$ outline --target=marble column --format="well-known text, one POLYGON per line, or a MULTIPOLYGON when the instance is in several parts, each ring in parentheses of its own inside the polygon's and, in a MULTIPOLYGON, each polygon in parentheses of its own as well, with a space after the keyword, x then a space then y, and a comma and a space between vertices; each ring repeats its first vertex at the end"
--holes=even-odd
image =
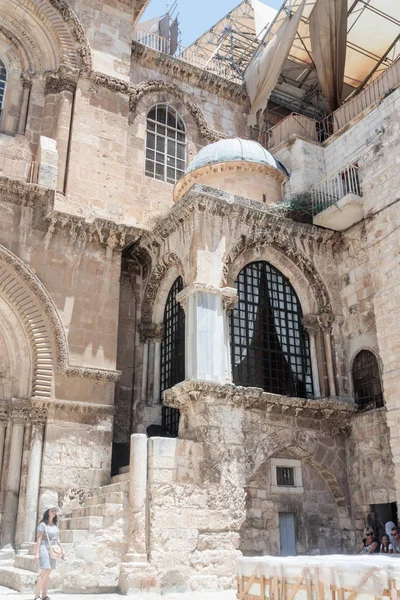
POLYGON ((6 432, 7 426, 7 422, 5 421, 0 421, 0 482, 1 480, 2 472, 3 460, 5 444, 6 432))
POLYGON ((29 99, 32 86, 32 80, 30 76, 22 73, 21 78, 23 87, 23 91, 22 100, 19 118, 18 124, 18 128, 17 132, 22 135, 25 133, 26 123, 29 103, 29 99))
POLYGON ((57 143, 58 161, 58 171, 57 190, 64 193, 65 189, 68 154, 68 150, 72 117, 73 103, 77 81, 77 73, 65 68, 60 68, 57 83, 54 85, 57 92, 57 99, 56 112, 57 118, 55 134, 55 138, 57 143))
POLYGON ((231 375, 228 326, 227 316, 225 311, 229 304, 229 300, 234 303, 237 299, 236 290, 232 288, 215 288, 204 284, 194 283, 183 290, 177 295, 177 300, 182 303, 186 313, 186 379, 209 381, 217 382, 221 384, 231 382, 231 375))
POLYGON ((51 74, 46 77, 45 90, 45 94, 43 115, 41 131, 41 135, 46 137, 53 138, 55 137, 55 112, 57 100, 58 88, 58 78, 51 74))
POLYGON ((312 372, 312 376, 314 392, 314 398, 321 398, 321 391, 319 377, 318 358, 316 344, 316 336, 320 330, 320 326, 318 320, 318 316, 310 314, 306 316, 302 319, 302 323, 304 327, 307 331, 309 336, 310 348, 310 355, 312 372))
POLYGON ((141 393, 141 402, 146 403, 147 390, 148 370, 149 345, 150 344, 146 340, 143 345, 143 351, 142 370, 141 393))
POLYGON ((4 514, 3 513, 1 545, 3 547, 8 544, 14 545, 17 513, 18 509, 18 501, 20 482, 24 435, 24 430, 28 415, 28 408, 25 402, 13 400, 11 408, 11 418, 12 424, 11 443, 8 472, 5 489, 4 514))
POLYGON ((332 326, 334 322, 334 315, 327 313, 325 313, 318 316, 318 319, 323 333, 324 345, 327 366, 329 393, 330 396, 336 396, 336 386, 335 381, 333 360, 331 340, 331 334, 332 326))
POLYGON ((161 340, 155 340, 154 345, 154 360, 153 383, 153 404, 160 404, 160 382, 161 360, 161 340))
POLYGON ((47 412, 45 408, 33 407, 30 412, 30 416, 32 427, 31 441, 29 458, 26 494, 24 533, 24 542, 34 542, 37 523, 39 493, 41 470, 44 429, 47 417, 47 412))
POLYGON ((147 502, 147 436, 144 434, 132 434, 130 440, 130 459, 129 482, 129 513, 128 550, 123 562, 147 562, 147 539, 146 524, 147 502))

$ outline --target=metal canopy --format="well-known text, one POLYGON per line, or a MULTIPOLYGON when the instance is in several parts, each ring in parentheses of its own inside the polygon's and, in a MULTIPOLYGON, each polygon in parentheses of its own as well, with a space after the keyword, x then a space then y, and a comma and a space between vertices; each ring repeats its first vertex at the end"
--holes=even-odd
MULTIPOLYGON (((343 101, 354 95, 390 66, 400 55, 400 0, 348 0, 348 16, 347 41, 343 101)), ((215 59, 225 64, 227 78, 241 83, 244 71, 259 46, 260 42, 265 45, 276 32, 288 14, 293 14, 302 0, 286 0, 278 11, 263 5, 261 9, 265 8, 264 23, 269 17, 270 24, 262 30, 259 16, 260 2, 256 0, 243 0, 240 4, 192 44, 189 49, 201 54, 206 60, 215 59)), ((271 96, 272 100, 290 109, 307 114, 322 115, 330 111, 322 95, 312 56, 309 28, 309 17, 317 0, 308 0, 293 44, 281 73, 280 79, 271 96)))

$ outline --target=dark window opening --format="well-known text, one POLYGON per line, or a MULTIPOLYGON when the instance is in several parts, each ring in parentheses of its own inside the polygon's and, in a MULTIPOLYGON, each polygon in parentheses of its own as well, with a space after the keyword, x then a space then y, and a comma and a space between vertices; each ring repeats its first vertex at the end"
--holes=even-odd
POLYGON ((6 68, 2 60, 0 58, 0 123, 4 107, 5 91, 6 88, 7 72, 6 68))
POLYGON ((294 467, 276 467, 277 475, 277 486, 289 486, 294 487, 295 483, 294 482, 294 467))
POLYGON ((233 378, 235 385, 258 387, 268 392, 295 397, 313 398, 313 390, 309 341, 308 335, 302 324, 302 310, 296 294, 288 279, 270 264, 262 261, 249 264, 239 273, 236 283, 240 300, 231 315, 231 343, 233 378))
MULTIPOLYGON (((161 346, 161 354, 160 387, 161 393, 185 379, 185 315, 184 311, 176 299, 177 294, 183 289, 183 280, 179 276, 175 281, 169 293, 166 304, 164 314, 164 337, 161 346)), ((162 425, 166 434, 171 437, 177 437, 179 428, 179 410, 166 406, 162 406, 162 425)))
POLYGON ((357 355, 354 361, 353 368, 353 375, 354 393, 355 401, 359 410, 363 411, 383 407, 384 405, 379 369, 377 360, 374 354, 368 350, 361 350, 357 355))

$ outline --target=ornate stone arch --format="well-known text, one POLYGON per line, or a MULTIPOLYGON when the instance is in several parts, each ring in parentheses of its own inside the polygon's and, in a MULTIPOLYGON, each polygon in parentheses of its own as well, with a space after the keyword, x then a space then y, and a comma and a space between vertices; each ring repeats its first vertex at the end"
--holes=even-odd
POLYGON ((0 11, 0 19, 2 23, 2 31, 18 48, 22 48, 25 61, 24 70, 42 72, 50 70, 55 70, 61 65, 71 69, 90 70, 92 65, 90 47, 83 29, 77 17, 64 0, 49 0, 51 7, 46 0, 5 0, 0 11), (24 10, 21 14, 21 5, 24 10))
POLYGON ((182 262, 175 253, 171 252, 162 256, 151 274, 146 287, 142 304, 141 321, 141 325, 145 327, 155 323, 156 324, 161 323, 166 298, 172 285, 176 278, 180 275, 185 283, 184 269, 182 262))
POLYGON ((68 353, 65 332, 54 303, 40 281, 20 259, 0 244, 0 294, 6 301, 16 314, 30 342, 32 357, 32 396, 51 397, 54 377, 56 370, 66 372, 68 361, 68 353))
MULTIPOLYGON (((198 130, 199 136, 209 143, 214 142, 226 137, 223 133, 214 130, 208 127, 206 120, 199 106, 194 102, 190 98, 180 87, 172 83, 159 80, 154 80, 140 83, 130 87, 129 96, 129 107, 134 115, 137 111, 139 103, 144 96, 151 94, 149 105, 157 103, 160 91, 166 93, 182 103, 184 108, 196 124, 198 130)), ((181 116, 185 119, 185 115, 181 113, 181 116)))
POLYGON ((247 236, 242 236, 240 240, 227 254, 223 262, 221 287, 228 286, 232 287, 238 273, 247 264, 256 260, 268 260, 283 272, 293 283, 302 305, 304 314, 315 312, 315 308, 321 313, 332 313, 331 301, 326 287, 321 277, 308 257, 292 244, 289 237, 290 233, 286 231, 284 237, 280 229, 272 229, 268 231, 257 232, 247 236), (315 307, 311 305, 315 302, 315 307))

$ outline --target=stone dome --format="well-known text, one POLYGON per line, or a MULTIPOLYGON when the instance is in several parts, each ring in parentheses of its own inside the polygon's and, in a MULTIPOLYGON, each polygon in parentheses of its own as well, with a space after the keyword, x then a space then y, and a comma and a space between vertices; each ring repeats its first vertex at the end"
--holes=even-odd
POLYGON ((287 176, 287 171, 270 153, 257 142, 252 140, 246 140, 239 138, 232 138, 228 139, 223 139, 202 148, 192 161, 186 171, 186 174, 198 169, 214 164, 240 161, 264 164, 282 171, 287 176))

